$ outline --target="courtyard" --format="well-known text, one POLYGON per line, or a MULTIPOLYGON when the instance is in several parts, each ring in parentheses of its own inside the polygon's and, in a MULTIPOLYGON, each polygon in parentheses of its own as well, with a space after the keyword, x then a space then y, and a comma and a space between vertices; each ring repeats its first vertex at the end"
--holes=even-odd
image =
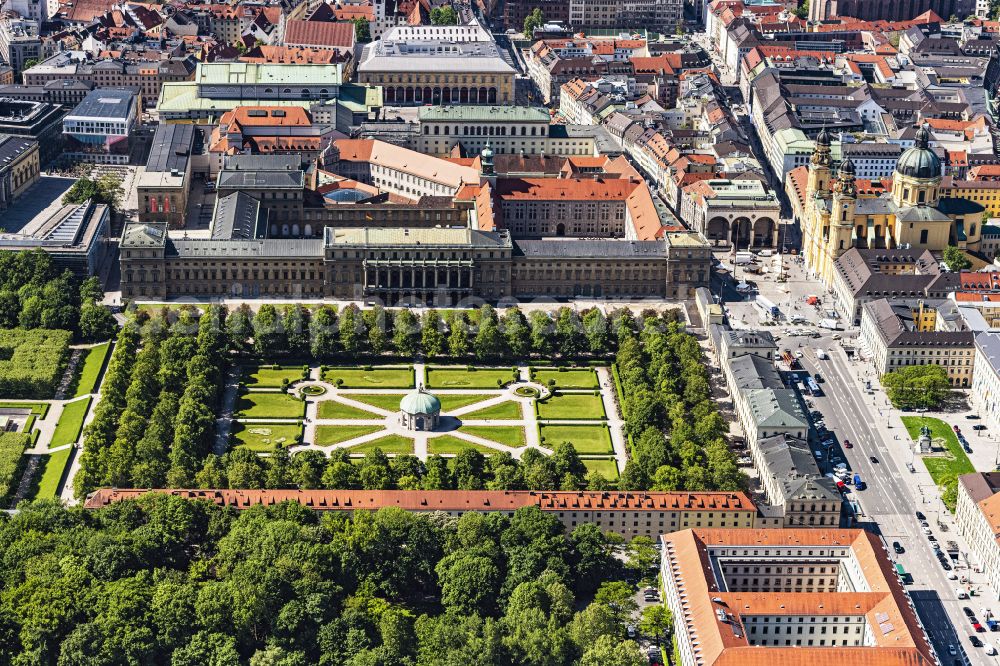
POLYGON ((312 449, 328 454, 342 448, 354 458, 362 458, 377 448, 390 457, 410 454, 426 461, 429 456, 453 457, 469 449, 487 455, 505 452, 518 459, 531 447, 549 456, 556 445, 565 441, 572 443, 588 468, 597 470, 610 480, 616 480, 626 461, 626 448, 609 369, 584 367, 566 368, 448 366, 416 364, 408 365, 341 367, 244 367, 240 373, 243 384, 230 409, 234 419, 231 444, 265 454, 277 447, 287 447, 291 453, 312 449), (433 426, 428 415, 418 414, 408 426, 400 404, 408 396, 422 396, 434 405, 433 426))

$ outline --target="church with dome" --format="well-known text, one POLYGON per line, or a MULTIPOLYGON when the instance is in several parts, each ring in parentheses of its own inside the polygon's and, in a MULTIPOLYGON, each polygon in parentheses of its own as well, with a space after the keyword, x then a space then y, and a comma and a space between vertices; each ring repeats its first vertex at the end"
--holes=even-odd
POLYGON ((874 249, 913 248, 941 252, 949 245, 974 251, 979 249, 984 208, 978 203, 964 199, 941 196, 942 170, 941 159, 929 148, 930 134, 924 126, 916 132, 914 146, 904 151, 897 162, 889 192, 877 195, 859 194, 853 164, 850 159, 843 160, 835 174, 831 162, 831 138, 824 129, 817 137, 815 151, 809 164, 802 222, 802 251, 807 269, 827 286, 832 284, 834 262, 851 248, 874 249))

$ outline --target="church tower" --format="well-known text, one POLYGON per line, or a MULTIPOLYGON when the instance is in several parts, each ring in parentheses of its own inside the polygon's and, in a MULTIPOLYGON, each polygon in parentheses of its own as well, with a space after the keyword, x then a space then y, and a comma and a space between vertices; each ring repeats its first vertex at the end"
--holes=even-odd
POLYGON ((838 180, 836 184, 832 199, 830 218, 830 232, 826 247, 821 274, 824 283, 828 285, 832 282, 833 262, 852 247, 852 235, 854 226, 857 192, 855 177, 855 168, 852 161, 848 158, 841 163, 838 180))
POLYGON ((829 134, 824 127, 817 137, 814 152, 809 163, 805 199, 805 218, 802 222, 803 242, 803 251, 808 266, 818 266, 822 248, 825 226, 823 218, 830 198, 831 158, 831 142, 829 134))

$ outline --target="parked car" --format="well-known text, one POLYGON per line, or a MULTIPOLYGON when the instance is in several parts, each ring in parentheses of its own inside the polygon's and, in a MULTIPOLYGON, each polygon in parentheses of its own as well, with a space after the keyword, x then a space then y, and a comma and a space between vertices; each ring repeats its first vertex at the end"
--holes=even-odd
POLYGON ((876 464, 879 462, 876 456, 869 456, 869 459, 871 463, 876 464))
POLYGON ((926 516, 921 512, 916 510, 915 514, 916 518, 921 521, 925 521, 926 520, 926 516))
POLYGON ((978 431, 986 430, 988 426, 981 424, 976 424, 972 426, 973 430, 978 431))
POLYGON ((853 444, 849 441, 851 440, 844 440, 844 447, 848 449, 849 449, 853 448, 853 444))
POLYGON ((977 420, 981 417, 977 414, 969 414, 965 416, 966 419, 973 420, 977 420))
POLYGON ((974 647, 979 648, 983 646, 983 643, 977 636, 973 635, 969 637, 970 642, 974 647))
POLYGON ((954 425, 952 426, 955 433, 959 433, 960 431, 960 429, 958 425, 954 425))
POLYGON ((896 541, 894 541, 892 545, 895 552, 895 553, 900 554, 904 553, 905 551, 900 542, 896 541))
POLYGON ((962 607, 962 610, 965 615, 969 618, 974 618, 975 614, 973 610, 969 607, 962 607))

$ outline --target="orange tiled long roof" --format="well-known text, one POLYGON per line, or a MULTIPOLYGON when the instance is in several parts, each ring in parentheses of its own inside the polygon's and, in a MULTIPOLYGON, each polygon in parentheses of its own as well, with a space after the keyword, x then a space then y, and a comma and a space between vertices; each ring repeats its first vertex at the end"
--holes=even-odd
POLYGON ((826 529, 710 529, 689 530, 662 536, 669 547, 674 576, 684 582, 686 603, 684 616, 688 631, 697 639, 702 662, 716 666, 746 666, 750 664, 800 664, 804 666, 841 666, 846 663, 869 665, 929 666, 935 663, 932 650, 884 551, 875 536, 863 530, 826 529), (863 593, 797 593, 761 594, 750 592, 722 592, 716 581, 709 557, 710 548, 723 546, 769 547, 785 546, 850 548, 869 589, 863 593), (773 615, 785 614, 838 615, 864 614, 873 631, 874 646, 841 648, 797 646, 793 648, 750 646, 745 631, 733 631, 742 624, 741 615, 773 615), (719 618, 717 610, 726 610, 726 621, 719 618))

